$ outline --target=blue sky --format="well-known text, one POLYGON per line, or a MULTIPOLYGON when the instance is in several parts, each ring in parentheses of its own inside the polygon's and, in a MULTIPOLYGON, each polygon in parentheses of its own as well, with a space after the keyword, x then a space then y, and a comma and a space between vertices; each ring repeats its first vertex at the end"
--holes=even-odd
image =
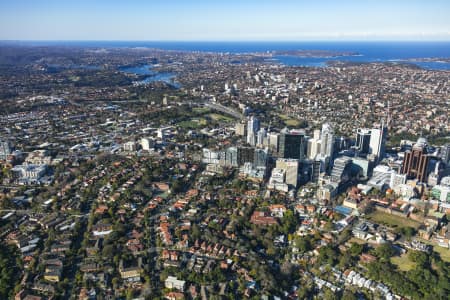
POLYGON ((282 0, 164 0, 0 0, 0 40, 199 40, 210 41, 240 40, 244 41, 259 40, 394 40, 450 40, 450 0, 442 0, 282 0))

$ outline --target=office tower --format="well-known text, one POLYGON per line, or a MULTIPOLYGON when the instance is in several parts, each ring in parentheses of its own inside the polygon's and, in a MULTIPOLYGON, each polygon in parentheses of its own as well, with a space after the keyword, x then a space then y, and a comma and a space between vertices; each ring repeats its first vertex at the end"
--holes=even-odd
POLYGON ((267 135, 267 132, 265 128, 260 128, 260 129, 257 133, 257 141, 256 145, 259 146, 263 146, 267 135))
MULTIPOLYGON (((308 140, 307 147, 307 155, 308 159, 314 160, 318 154, 320 154, 321 145, 321 141, 320 138, 318 138, 314 137, 314 138, 308 140)), ((320 134, 320 131, 319 132, 320 134)))
POLYGON ((349 180, 350 179, 349 174, 352 163, 352 159, 347 157, 338 157, 334 162, 333 168, 331 174, 331 181, 337 183, 345 182, 349 180))
POLYGON ((255 117, 251 116, 249 120, 247 126, 247 143, 253 146, 257 145, 256 144, 256 135, 258 131, 260 128, 260 124, 259 120, 255 117))
POLYGON ((413 178, 417 179, 421 182, 426 182, 428 165, 430 157, 427 153, 427 142, 425 138, 419 138, 417 142, 414 145, 411 150, 406 151, 403 163, 401 170, 401 174, 407 174, 408 178, 413 178))
POLYGON ((279 150, 278 148, 279 140, 279 134, 277 133, 270 133, 268 134, 269 148, 272 150, 276 152, 280 151, 279 150))
POLYGON ((225 150, 226 151, 221 152, 220 159, 220 165, 224 166, 233 167, 237 167, 238 165, 238 151, 236 147, 230 147, 225 150))
POLYGON ((372 154, 376 156, 378 161, 384 157, 385 151, 385 146, 387 133, 387 129, 384 125, 384 122, 381 127, 382 128, 371 129, 370 144, 370 154, 372 154))
POLYGON ((11 153, 11 149, 10 145, 8 141, 1 141, 0 139, 0 160, 6 160, 9 154, 10 155, 11 153))
POLYGON ((245 136, 246 132, 247 125, 246 123, 242 123, 240 122, 236 124, 235 133, 236 135, 241 136, 245 136))
POLYGON ((306 140, 305 136, 305 132, 302 130, 292 130, 290 131, 286 128, 281 131, 279 138, 279 153, 282 158, 286 158, 303 160, 305 157, 306 140))
POLYGON ((313 131, 313 139, 320 140, 321 134, 321 130, 317 129, 313 131))
POLYGON ((122 147, 124 151, 128 151, 133 152, 131 151, 136 151, 136 143, 134 141, 130 141, 125 143, 122 145, 122 147))
POLYGON ((356 147, 358 154, 364 156, 370 154, 376 156, 376 161, 378 161, 384 157, 385 151, 385 146, 387 133, 387 129, 383 122, 381 128, 375 128, 371 129, 359 128, 357 131, 356 143, 356 147))
POLYGON ((249 162, 253 163, 254 159, 254 156, 255 148, 249 147, 238 147, 237 150, 237 161, 239 166, 245 165, 244 164, 244 163, 249 162))
POLYGON ((141 144, 142 150, 147 151, 148 151, 154 146, 154 142, 153 139, 147 138, 142 138, 141 140, 141 144))
POLYGON ((205 148, 203 148, 202 153, 203 151, 202 158, 202 162, 208 164, 218 164, 219 162, 219 153, 215 151, 205 148))
POLYGON ((320 152, 321 156, 325 157, 329 157, 331 158, 333 157, 334 135, 334 131, 332 127, 329 123, 326 123, 322 125, 321 136, 321 148, 320 152))
POLYGON ((443 162, 448 165, 449 163, 450 165, 450 144, 445 144, 447 145, 442 146, 440 150, 440 155, 443 162))
POLYGON ((308 159, 314 160, 319 153, 320 155, 321 143, 321 137, 320 139, 321 131, 319 130, 314 130, 313 137, 313 138, 308 139, 307 146, 307 155, 308 159))
POLYGON ((320 160, 313 160, 311 164, 311 181, 315 183, 317 183, 319 180, 320 172, 320 168, 321 164, 320 160))
POLYGON ((357 130, 356 143, 356 148, 359 154, 362 155, 366 155, 370 153, 370 149, 371 131, 370 129, 360 128, 357 130))
POLYGON ((281 169, 285 171, 285 183, 294 187, 297 187, 298 182, 299 164, 299 160, 295 159, 277 159, 276 163, 276 167, 277 169, 281 169))
POLYGON ((254 155, 254 159, 253 164, 255 167, 266 167, 268 160, 268 148, 264 148, 266 149, 255 149, 254 155))
POLYGON ((407 180, 406 175, 407 174, 398 174, 395 172, 391 172, 390 175, 390 181, 389 185, 392 189, 402 184, 405 184, 407 180))

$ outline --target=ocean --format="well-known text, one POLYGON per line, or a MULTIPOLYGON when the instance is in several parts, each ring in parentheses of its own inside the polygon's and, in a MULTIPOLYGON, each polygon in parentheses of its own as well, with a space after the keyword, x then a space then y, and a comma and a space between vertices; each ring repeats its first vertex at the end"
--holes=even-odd
POLYGON ((226 53, 245 53, 275 51, 302 50, 324 50, 346 52, 357 52, 361 56, 343 56, 335 58, 325 58, 282 56, 274 57, 281 63, 292 66, 310 66, 321 67, 326 66, 326 62, 332 60, 337 60, 359 62, 409 62, 428 69, 450 70, 450 62, 412 62, 411 59, 432 58, 450 58, 450 42, 392 42, 388 41, 340 42, 257 42, 185 42, 175 41, 171 42, 143 41, 22 41, 15 42, 0 42, 0 44, 9 43, 14 43, 26 45, 45 46, 55 45, 60 46, 99 47, 105 48, 116 47, 144 47, 171 50, 192 51, 226 53))

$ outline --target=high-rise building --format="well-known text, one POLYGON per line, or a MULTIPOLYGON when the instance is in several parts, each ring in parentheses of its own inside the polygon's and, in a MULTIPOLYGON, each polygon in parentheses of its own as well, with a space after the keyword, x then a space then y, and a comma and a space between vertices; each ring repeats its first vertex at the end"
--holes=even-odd
POLYGON ((298 182, 299 166, 299 160, 295 159, 277 159, 276 164, 276 168, 285 170, 285 183, 294 187, 297 187, 298 182))
POLYGON ((385 154, 385 146, 387 134, 387 129, 384 125, 384 122, 381 127, 382 128, 376 128, 371 130, 370 147, 370 154, 372 154, 376 156, 377 157, 377 161, 382 160, 385 154))
POLYGON ((315 183, 317 183, 319 180, 320 172, 321 162, 318 160, 313 160, 311 164, 311 181, 315 183))
POLYGON ((237 161, 239 166, 245 165, 244 164, 244 163, 249 162, 253 163, 254 159, 255 148, 251 147, 238 147, 237 150, 237 161))
POLYGON ((449 163, 450 165, 450 144, 445 144, 447 145, 442 146, 440 150, 440 155, 443 162, 448 165, 449 163))
POLYGON ((215 151, 205 148, 203 148, 202 162, 208 164, 219 164, 219 153, 215 151))
POLYGON ((256 144, 256 135, 260 128, 260 120, 253 116, 251 116, 247 124, 247 143, 253 146, 257 145, 256 144))
POLYGON ((269 133, 268 136, 268 140, 269 148, 274 151, 277 152, 279 151, 278 147, 279 141, 279 134, 277 133, 269 133))
POLYGON ((233 167, 237 167, 238 165, 238 149, 235 147, 230 147, 225 150, 226 151, 221 152, 220 158, 220 162, 219 163, 223 166, 233 167))
POLYGON ((389 187, 394 188, 402 184, 405 184, 407 180, 406 175, 407 174, 398 174, 395 172, 393 172, 389 174, 391 174, 389 187))
POLYGON ((154 140, 149 138, 142 138, 141 140, 141 144, 142 150, 147 151, 149 151, 154 145, 154 140))
POLYGON ((235 134, 239 136, 245 136, 246 130, 246 126, 248 126, 244 123, 240 123, 240 122, 236 124, 235 130, 235 134))
POLYGON ((0 139, 0 160, 6 160, 9 154, 10 155, 11 153, 11 147, 9 142, 7 141, 1 141, 0 139))
POLYGON ((254 154, 254 158, 253 165, 256 167, 265 167, 267 166, 268 158, 268 149, 266 148, 264 149, 255 149, 254 154))
POLYGON ((259 146, 264 146, 267 135, 267 132, 265 128, 260 128, 260 129, 257 133, 257 140, 256 145, 259 146))
POLYGON ((356 143, 356 148, 359 154, 362 155, 366 155, 370 153, 370 149, 371 131, 370 129, 360 128, 357 130, 356 143))
POLYGON ((305 159, 306 142, 305 133, 303 130, 289 130, 286 128, 281 131, 279 138, 279 153, 282 158, 297 159, 301 160, 305 159))
POLYGON ((401 170, 401 174, 407 174, 408 178, 415 178, 422 182, 426 182, 427 176, 428 165, 430 158, 427 152, 427 142, 425 138, 419 138, 417 142, 414 145, 411 150, 406 151, 401 170))
POLYGON ((387 129, 384 124, 379 128, 371 128, 373 129, 360 128, 357 130, 356 145, 356 149, 359 155, 363 155, 363 156, 371 154, 376 157, 376 161, 378 161, 384 157, 387 129))
POLYGON ((321 156, 325 157, 329 157, 332 158, 334 149, 333 150, 334 144, 334 131, 332 127, 329 123, 326 123, 322 125, 321 136, 321 147, 320 152, 321 156))
MULTIPOLYGON (((321 145, 321 141, 320 138, 316 138, 315 135, 313 138, 308 140, 307 147, 307 155, 308 159, 314 160, 318 154, 320 154, 321 145)), ((320 136, 320 132, 319 130, 319 134, 320 136)))
POLYGON ((345 182, 349 180, 350 178, 349 174, 351 165, 352 165, 352 159, 347 157, 339 157, 334 161, 334 165, 331 174, 331 181, 337 183, 345 182))

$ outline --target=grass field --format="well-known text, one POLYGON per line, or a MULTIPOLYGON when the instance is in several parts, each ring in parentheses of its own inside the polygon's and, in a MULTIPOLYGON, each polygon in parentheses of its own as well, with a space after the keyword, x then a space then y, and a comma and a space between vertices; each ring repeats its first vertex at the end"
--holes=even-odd
POLYGON ((300 121, 295 119, 293 119, 285 115, 281 114, 279 114, 280 117, 287 126, 294 127, 298 126, 300 123, 300 121))
POLYGON ((422 242, 428 244, 432 246, 433 246, 433 251, 437 252, 440 256, 442 260, 450 263, 450 249, 447 249, 434 244, 429 241, 419 238, 417 239, 421 241, 422 242))
POLYGON ((417 229, 421 224, 418 222, 413 220, 390 214, 378 211, 375 211, 367 216, 367 218, 375 222, 376 223, 385 225, 389 227, 396 228, 408 227, 412 227, 417 229))
POLYGON ((210 112, 211 110, 209 108, 195 107, 197 108, 193 108, 193 111, 200 114, 205 114, 210 112))
POLYGON ((231 117, 215 113, 211 113, 207 115, 212 119, 216 121, 229 122, 233 121, 234 119, 231 117))
POLYGON ((208 122, 204 119, 202 118, 196 119, 193 119, 185 121, 178 123, 178 127, 179 126, 183 128, 190 128, 195 129, 200 128, 206 125, 207 123, 208 122))
POLYGON ((450 263, 450 249, 448 249, 438 246, 433 245, 433 250, 439 254, 442 260, 447 262, 450 263))
POLYGON ((408 271, 414 268, 415 267, 415 263, 410 260, 408 256, 408 254, 403 254, 400 256, 396 256, 391 258, 391 263, 397 266, 399 270, 404 271, 408 271))

